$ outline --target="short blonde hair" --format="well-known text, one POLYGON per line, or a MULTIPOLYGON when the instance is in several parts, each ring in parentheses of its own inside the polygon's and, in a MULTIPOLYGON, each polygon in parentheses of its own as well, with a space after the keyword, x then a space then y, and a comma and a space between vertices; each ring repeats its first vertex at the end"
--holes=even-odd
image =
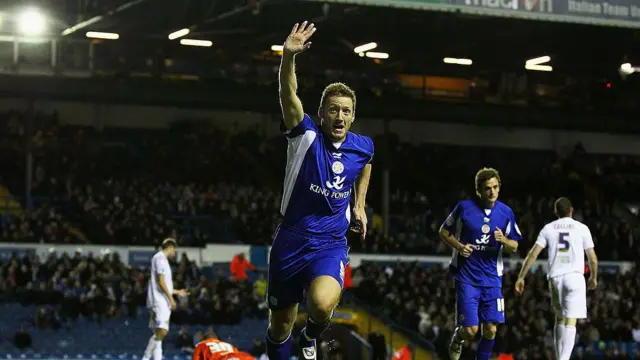
POLYGON ((340 82, 336 82, 338 83, 333 83, 328 85, 324 90, 321 97, 321 101, 320 105, 321 109, 323 109, 328 98, 333 97, 348 97, 352 99, 353 105, 353 111, 355 111, 356 103, 356 98, 355 91, 345 84, 340 82))

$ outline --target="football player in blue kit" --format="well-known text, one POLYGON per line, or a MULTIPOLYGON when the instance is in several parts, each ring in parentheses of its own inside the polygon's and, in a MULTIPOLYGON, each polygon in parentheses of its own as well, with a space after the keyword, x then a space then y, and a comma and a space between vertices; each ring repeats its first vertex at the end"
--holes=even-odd
POLYGON ((518 243, 522 238, 511 208, 498 200, 501 183, 499 173, 493 168, 483 168, 475 175, 475 184, 477 199, 459 202, 440 228, 440 238, 454 249, 448 273, 455 279, 456 293, 456 309, 457 327, 449 345, 449 355, 452 360, 459 360, 463 342, 474 338, 482 323, 481 339, 476 352, 476 360, 489 360, 492 354, 498 323, 505 323, 504 300, 502 296, 503 252, 513 253, 517 251, 518 243))
POLYGON ((371 139, 348 131, 355 118, 356 95, 349 87, 341 83, 335 83, 326 87, 322 95, 318 112, 320 124, 316 124, 303 110, 302 104, 296 93, 297 87, 294 62, 296 55, 308 49, 311 43, 307 41, 317 29, 306 21, 300 25, 296 24, 284 43, 279 76, 279 91, 283 118, 282 129, 288 141, 287 158, 281 208, 282 219, 276 230, 270 254, 268 291, 267 296, 270 312, 269 326, 267 333, 267 353, 270 360, 289 360, 292 348, 291 333, 299 305, 306 291, 308 319, 299 339, 301 358, 308 360, 316 359, 316 340, 329 327, 334 310, 340 299, 348 251, 346 236, 352 218, 364 237, 366 233, 365 201, 371 170, 374 147, 371 139), (349 206, 353 192, 355 197, 353 209, 349 206))

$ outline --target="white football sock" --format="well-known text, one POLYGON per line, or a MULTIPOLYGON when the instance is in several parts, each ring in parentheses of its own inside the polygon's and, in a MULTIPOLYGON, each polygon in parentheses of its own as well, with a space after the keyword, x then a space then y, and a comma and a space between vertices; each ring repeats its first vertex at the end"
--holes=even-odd
POLYGON ((556 359, 560 359, 560 357, 562 350, 562 340, 564 335, 565 325, 563 324, 556 324, 554 330, 554 340, 556 355, 556 359))
POLYGON ((562 344, 561 349, 562 349, 559 360, 570 360, 571 355, 574 347, 576 335, 576 327, 567 325, 564 330, 564 333, 562 337, 562 344))
POLYGON ((145 350, 142 360, 150 360, 153 355, 153 351, 155 348, 155 335, 152 335, 149 340, 148 344, 145 350))
POLYGON ((153 351, 153 360, 162 360, 162 340, 158 341, 156 339, 155 343, 155 347, 153 351))

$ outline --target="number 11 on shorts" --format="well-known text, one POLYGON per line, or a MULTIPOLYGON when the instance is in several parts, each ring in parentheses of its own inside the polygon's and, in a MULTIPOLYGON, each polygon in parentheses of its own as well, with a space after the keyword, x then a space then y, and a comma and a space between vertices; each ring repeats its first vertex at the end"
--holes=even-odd
POLYGON ((497 311, 499 312, 503 312, 505 311, 505 307, 504 300, 503 298, 498 298, 500 299, 496 299, 497 303, 497 311))

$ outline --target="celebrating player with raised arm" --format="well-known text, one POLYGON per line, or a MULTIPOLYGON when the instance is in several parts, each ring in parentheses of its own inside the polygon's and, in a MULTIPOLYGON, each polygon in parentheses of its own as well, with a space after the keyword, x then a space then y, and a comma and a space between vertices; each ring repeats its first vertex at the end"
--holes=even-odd
POLYGON ((489 360, 492 354, 498 323, 504 323, 505 319, 502 291, 503 262, 502 257, 503 251, 515 252, 522 237, 516 223, 513 211, 505 204, 497 200, 501 185, 500 177, 497 171, 491 168, 483 168, 476 173, 475 186, 478 199, 462 201, 457 204, 440 229, 440 238, 454 249, 449 272, 456 281, 456 305, 457 327, 449 345, 449 355, 452 360, 459 360, 464 341, 473 339, 482 323, 482 337, 477 349, 476 360, 489 360))
POLYGON ((586 287, 584 276, 584 252, 587 256, 591 275, 588 282, 588 287, 591 291, 597 288, 598 262, 589 228, 580 222, 573 219, 573 208, 569 199, 563 197, 556 200, 554 207, 554 211, 558 219, 546 225, 541 231, 535 244, 530 251, 526 258, 515 285, 515 289, 518 294, 522 295, 524 291, 525 278, 541 251, 546 247, 548 248, 548 278, 556 320, 554 331, 554 338, 557 360, 569 360, 573 350, 576 334, 576 321, 587 317, 586 287))
POLYGON ((294 62, 297 55, 310 47, 308 40, 317 29, 306 21, 300 25, 296 24, 284 44, 279 76, 279 91, 283 117, 282 129, 288 141, 287 159, 281 208, 282 219, 275 233, 270 255, 268 294, 270 318, 267 334, 267 352, 270 360, 288 360, 291 355, 291 333, 298 307, 306 289, 308 317, 300 338, 301 357, 308 360, 316 359, 316 339, 329 327, 333 311, 340 299, 348 250, 346 237, 352 214, 350 199, 355 190, 354 219, 365 237, 367 220, 364 210, 374 148, 372 139, 348 131, 355 118, 356 96, 346 84, 337 83, 327 86, 322 95, 318 111, 320 122, 318 126, 303 110, 302 104, 296 93, 297 87, 294 62))
POLYGON ((176 305, 173 295, 186 296, 189 294, 184 290, 173 290, 172 271, 168 260, 176 256, 177 248, 177 244, 175 240, 171 238, 166 238, 161 245, 161 249, 153 256, 151 266, 151 274, 148 285, 147 298, 147 307, 150 313, 150 317, 149 326, 154 332, 149 341, 143 356, 142 360, 160 360, 162 359, 162 342, 168 331, 171 311, 175 309, 176 305))

